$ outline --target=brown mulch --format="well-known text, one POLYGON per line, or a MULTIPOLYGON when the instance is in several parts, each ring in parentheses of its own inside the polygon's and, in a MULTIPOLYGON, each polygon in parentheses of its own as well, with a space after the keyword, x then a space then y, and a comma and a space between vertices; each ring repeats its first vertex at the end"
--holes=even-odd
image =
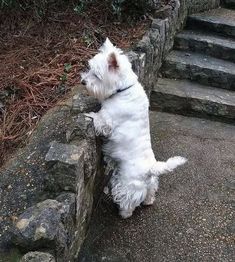
POLYGON ((79 73, 83 68, 89 58, 95 54, 98 48, 107 36, 117 45, 123 49, 129 46, 142 36, 149 23, 148 19, 131 24, 126 22, 118 23, 112 19, 110 11, 105 6, 96 4, 82 14, 77 14, 70 6, 66 10, 53 12, 42 22, 39 22, 27 15, 18 14, 13 16, 1 16, 0 27, 0 142, 0 166, 19 145, 24 145, 38 122, 43 115, 70 91, 71 87, 79 83, 79 73))

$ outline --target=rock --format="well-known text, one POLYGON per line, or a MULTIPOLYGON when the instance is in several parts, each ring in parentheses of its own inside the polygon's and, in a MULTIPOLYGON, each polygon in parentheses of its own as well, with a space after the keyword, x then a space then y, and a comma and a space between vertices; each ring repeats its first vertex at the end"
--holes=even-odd
POLYGON ((91 176, 95 174, 97 163, 97 141, 96 139, 94 127, 92 119, 91 119, 87 117, 86 118, 84 114, 79 114, 78 116, 74 116, 70 126, 68 128, 66 135, 67 141, 71 144, 77 145, 80 149, 84 148, 84 169, 85 179, 90 177, 91 176))
POLYGON ((138 53, 133 51, 129 51, 126 55, 127 55, 129 59, 132 64, 132 67, 134 71, 138 76, 139 77, 139 81, 142 82, 144 79, 145 66, 146 62, 146 57, 145 53, 138 53))
POLYGON ((154 60, 155 50, 150 38, 150 31, 146 33, 140 41, 139 41, 134 49, 135 52, 140 53, 144 53, 145 55, 145 59, 144 78, 142 82, 142 83, 145 87, 145 91, 146 89, 148 94, 149 94, 152 88, 152 85, 155 78, 155 74, 152 74, 152 71, 154 67, 154 60))
POLYGON ((67 144, 57 143, 55 141, 51 143, 51 146, 45 158, 47 162, 48 171, 48 175, 46 179, 46 183, 49 190, 54 192, 69 191, 76 193, 79 181, 84 175, 84 143, 81 143, 81 146, 67 144))
POLYGON ((83 114, 78 114, 78 115, 73 117, 71 125, 69 126, 67 131, 66 136, 68 142, 71 142, 75 140, 89 139, 94 141, 95 136, 95 132, 92 119, 88 117, 87 117, 83 114))
POLYGON ((20 262, 56 262, 55 258, 51 254, 43 252, 39 252, 35 251, 36 252, 30 252, 26 254, 21 258, 20 262))
POLYGON ((171 15, 172 10, 172 6, 168 5, 165 6, 159 9, 154 12, 154 17, 157 18, 161 19, 165 19, 171 15))
POLYGON ((12 216, 19 216, 27 208, 42 200, 42 195, 47 194, 44 183, 47 172, 45 162, 45 156, 49 149, 50 142, 56 139, 58 141, 65 142, 65 134, 69 119, 70 114, 70 110, 68 106, 60 105, 62 106, 57 106, 50 110, 40 121, 30 138, 27 142, 27 146, 24 148, 20 148, 10 160, 0 169, 0 196, 1 200, 0 207, 0 216, 7 218, 0 222, 0 250, 5 249, 10 245, 10 230, 12 227, 12 222, 9 218, 12 216), (12 186, 11 190, 7 189, 8 185, 12 186))
POLYGON ((76 206, 76 195, 72 193, 62 193, 55 199, 62 204, 63 204, 63 213, 61 213, 61 221, 63 224, 67 232, 68 238, 68 246, 70 246, 74 238, 74 233, 76 229, 76 211, 77 213, 76 206))
POLYGON ((82 93, 79 93, 74 96, 73 95, 72 108, 71 110, 73 114, 76 114, 85 112, 87 113, 93 111, 91 112, 96 112, 100 110, 100 104, 96 98, 86 95, 82 93))
POLYGON ((42 202, 41 202, 36 205, 29 208, 23 213, 19 217, 14 225, 12 230, 13 236, 13 242, 18 246, 26 250, 31 250, 37 248, 49 248, 56 249, 59 253, 63 252, 67 249, 68 237, 66 230, 62 222, 62 216, 68 216, 69 204, 64 203, 66 202, 61 203, 55 200, 48 199, 42 202))

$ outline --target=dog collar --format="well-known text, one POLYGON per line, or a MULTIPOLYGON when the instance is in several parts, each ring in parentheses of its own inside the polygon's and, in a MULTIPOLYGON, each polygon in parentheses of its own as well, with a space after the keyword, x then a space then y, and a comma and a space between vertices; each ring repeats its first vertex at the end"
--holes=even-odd
POLYGON ((117 94, 122 92, 130 88, 136 84, 133 84, 127 87, 122 89, 119 89, 116 91, 117 92, 108 97, 108 99, 116 95, 117 94))
POLYGON ((132 87, 134 84, 131 85, 123 89, 119 89, 115 92, 118 93, 122 92, 132 87))

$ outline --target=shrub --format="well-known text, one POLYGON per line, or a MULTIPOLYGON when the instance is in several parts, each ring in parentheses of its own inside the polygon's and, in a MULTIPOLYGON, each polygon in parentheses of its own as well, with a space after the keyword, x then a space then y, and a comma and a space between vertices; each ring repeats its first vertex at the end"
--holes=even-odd
POLYGON ((120 18, 130 17, 133 18, 138 18, 141 16, 146 14, 146 13, 151 11, 156 5, 156 4, 160 2, 161 1, 147 0, 110 0, 113 12, 116 15, 120 18))
MULTIPOLYGON (((0 0, 0 8, 2 12, 12 11, 12 14, 17 11, 18 12, 22 12, 20 13, 27 12, 31 14, 31 15, 37 18, 42 19, 45 17, 49 10, 55 8, 53 7, 62 5, 64 6, 68 4, 68 1, 64 0, 0 0)), ((69 1, 72 2, 74 1, 69 1)))
POLYGON ((63 0, 0 0, 0 9, 4 11, 8 10, 12 10, 29 11, 36 17, 41 19, 45 17, 48 12, 56 6, 60 6, 65 9, 69 6, 72 6, 74 11, 79 14, 80 14, 86 10, 86 8, 89 8, 89 4, 98 4, 102 3, 108 7, 110 11, 116 18, 120 19, 124 19, 128 17, 134 18, 138 18, 148 12, 154 7, 162 1, 158 0, 73 0, 69 1, 63 0))

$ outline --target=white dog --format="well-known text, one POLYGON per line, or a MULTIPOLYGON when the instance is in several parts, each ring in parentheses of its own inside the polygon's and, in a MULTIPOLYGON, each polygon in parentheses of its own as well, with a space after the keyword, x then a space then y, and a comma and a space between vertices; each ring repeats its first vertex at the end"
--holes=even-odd
POLYGON ((82 81, 86 86, 89 93, 100 100, 102 106, 100 111, 97 114, 92 112, 86 115, 93 118, 95 128, 97 135, 102 135, 108 138, 108 142, 103 145, 103 153, 116 161, 118 168, 111 178, 111 192, 114 202, 118 204, 120 209, 120 214, 123 218, 127 218, 131 216, 135 208, 141 204, 149 205, 153 204, 158 186, 158 175, 171 171, 178 166, 185 163, 186 159, 179 156, 173 157, 164 162, 156 161, 151 145, 149 122, 149 102, 144 90, 138 80, 137 75, 133 72, 131 64, 125 54, 119 49, 114 46, 107 38, 98 54, 93 57, 89 62, 89 71, 82 74, 82 81))

